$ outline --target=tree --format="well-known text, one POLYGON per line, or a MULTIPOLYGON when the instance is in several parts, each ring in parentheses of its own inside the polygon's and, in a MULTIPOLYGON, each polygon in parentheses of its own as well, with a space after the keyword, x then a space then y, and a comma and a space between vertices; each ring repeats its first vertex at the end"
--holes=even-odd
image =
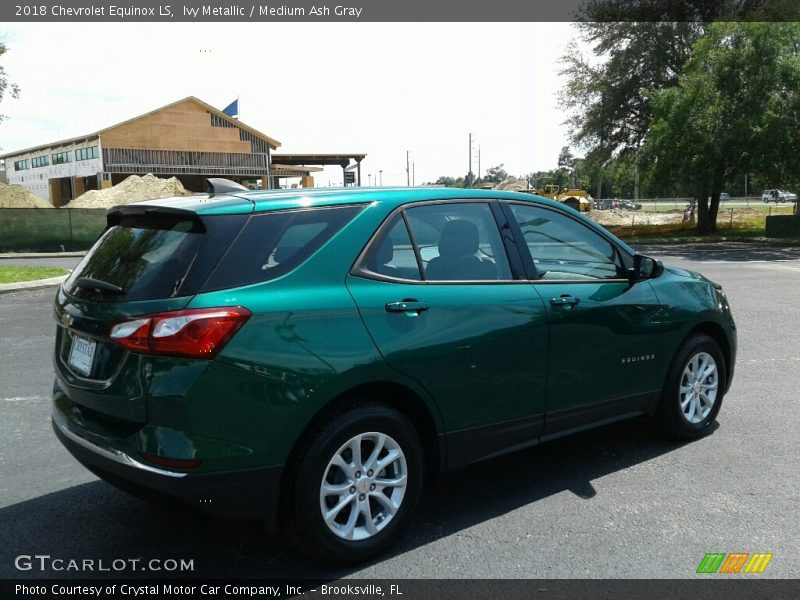
POLYGON ((789 174, 796 174, 800 168, 800 23, 727 23, 719 22, 711 25, 708 34, 696 42, 691 60, 686 63, 676 88, 650 92, 654 118, 647 143, 645 160, 651 165, 657 181, 680 178, 690 186, 698 207, 698 232, 703 233, 715 232, 720 195, 725 182, 748 173, 760 174, 782 184, 789 174))
MULTIPOLYGON (((626 155, 636 155, 646 139, 652 118, 652 113, 648 91, 668 88, 676 85, 680 71, 690 56, 692 45, 703 34, 703 27, 693 22, 576 22, 580 39, 592 45, 595 60, 583 55, 577 42, 571 42, 561 60, 562 68, 560 73, 568 82, 558 94, 559 106, 570 115, 566 122, 570 127, 570 138, 573 143, 585 149, 600 163, 626 155)), ((590 3, 588 16, 592 17, 592 11, 620 3, 609 0, 590 3)))
POLYGON ((438 185, 448 187, 465 188, 465 177, 456 178, 449 176, 440 176, 432 185, 438 185))
MULTIPOLYGON (((0 64, 0 102, 8 91, 13 98, 18 98, 19 94, 19 89, 17 85, 8 81, 8 77, 4 67, 0 64)), ((0 42, 0 59, 8 51, 4 43, 0 42)), ((0 122, 6 118, 5 115, 0 114, 0 122)))
POLYGON ((504 180, 508 177, 508 173, 503 168, 504 165, 502 164, 487 169, 485 174, 481 181, 484 183, 498 183, 504 180))

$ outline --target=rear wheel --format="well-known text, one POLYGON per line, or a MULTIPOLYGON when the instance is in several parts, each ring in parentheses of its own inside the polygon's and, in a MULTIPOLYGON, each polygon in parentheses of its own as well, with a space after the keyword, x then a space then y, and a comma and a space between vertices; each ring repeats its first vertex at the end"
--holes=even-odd
POLYGON ((676 354, 670 369, 660 402, 657 417, 660 430, 673 437, 684 438, 698 437, 706 433, 719 412, 723 398, 727 379, 724 359, 717 343, 709 335, 697 334, 686 340, 676 354))
POLYGON ((350 564, 364 561, 382 552, 391 545, 407 526, 421 493, 423 478, 423 458, 420 440, 411 423, 400 413, 378 404, 353 408, 335 417, 318 431, 294 465, 285 505, 290 517, 289 524, 291 539, 305 554, 328 563, 350 564))

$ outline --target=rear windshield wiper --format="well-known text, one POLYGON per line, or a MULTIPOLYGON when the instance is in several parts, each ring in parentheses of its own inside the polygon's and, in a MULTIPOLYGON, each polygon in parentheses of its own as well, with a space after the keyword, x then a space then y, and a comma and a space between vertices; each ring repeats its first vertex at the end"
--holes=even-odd
POLYGON ((123 288, 111 283, 87 277, 80 277, 75 282, 75 286, 100 292, 107 292, 115 294, 124 294, 125 292, 123 288))

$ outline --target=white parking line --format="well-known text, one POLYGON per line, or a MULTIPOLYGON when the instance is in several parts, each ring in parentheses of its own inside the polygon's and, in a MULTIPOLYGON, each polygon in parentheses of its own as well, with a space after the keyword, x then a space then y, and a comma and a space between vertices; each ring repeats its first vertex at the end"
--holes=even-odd
POLYGON ((800 266, 793 266, 773 264, 768 264, 766 265, 759 265, 760 268, 765 268, 775 270, 784 270, 796 271, 800 272, 800 266))
POLYGON ((29 396, 27 397, 18 397, 2 398, 2 401, 7 402, 26 402, 45 399, 41 396, 29 396))
POLYGON ((800 361, 800 356, 789 356, 787 357, 768 358, 746 359, 737 359, 737 363, 746 363, 750 364, 757 363, 763 363, 786 362, 795 362, 800 361))

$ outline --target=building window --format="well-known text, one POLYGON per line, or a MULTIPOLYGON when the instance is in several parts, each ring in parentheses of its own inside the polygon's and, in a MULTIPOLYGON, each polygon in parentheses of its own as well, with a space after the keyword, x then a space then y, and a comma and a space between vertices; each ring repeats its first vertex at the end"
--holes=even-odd
POLYGON ((97 150, 97 146, 87 148, 77 149, 76 148, 75 153, 76 161, 88 160, 90 159, 97 158, 98 154, 97 150))
POLYGON ((236 128, 236 126, 229 121, 225 119, 214 114, 209 113, 211 117, 211 126, 213 127, 236 128))
POLYGON ((30 168, 30 164, 28 159, 24 160, 14 162, 14 170, 17 171, 26 170, 30 168))
POLYGON ((32 168, 44 167, 49 165, 49 160, 47 156, 41 156, 37 157, 34 157, 31 161, 32 168))
POLYGON ((57 153, 52 155, 52 164, 54 165, 67 163, 71 161, 71 157, 69 152, 63 152, 57 153))

